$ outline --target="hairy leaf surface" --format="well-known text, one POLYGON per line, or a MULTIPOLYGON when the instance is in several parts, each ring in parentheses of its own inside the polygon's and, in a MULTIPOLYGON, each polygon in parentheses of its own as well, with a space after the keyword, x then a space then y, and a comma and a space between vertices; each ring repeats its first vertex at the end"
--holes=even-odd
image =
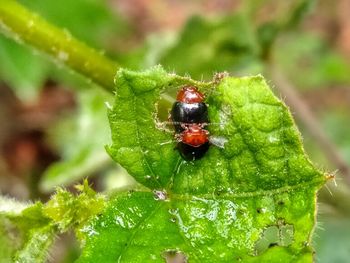
POLYGON ((166 73, 162 68, 158 67, 141 73, 124 70, 119 71, 116 78, 116 94, 115 105, 109 112, 113 143, 107 149, 112 158, 123 166, 139 182, 151 191, 135 191, 114 196, 102 216, 95 219, 88 228, 81 230, 87 241, 79 262, 164 262, 167 256, 178 253, 183 255, 191 262, 311 262, 313 256, 310 241, 315 219, 315 193, 326 180, 326 176, 314 168, 303 151, 299 133, 286 106, 275 97, 261 76, 240 78, 229 77, 217 78, 213 83, 196 83, 189 79, 166 73), (159 118, 158 104, 163 93, 172 89, 178 89, 185 84, 195 84, 206 94, 211 124, 209 130, 214 139, 221 141, 224 147, 211 146, 203 159, 192 161, 184 161, 175 149, 176 145, 172 132, 166 129, 159 118))

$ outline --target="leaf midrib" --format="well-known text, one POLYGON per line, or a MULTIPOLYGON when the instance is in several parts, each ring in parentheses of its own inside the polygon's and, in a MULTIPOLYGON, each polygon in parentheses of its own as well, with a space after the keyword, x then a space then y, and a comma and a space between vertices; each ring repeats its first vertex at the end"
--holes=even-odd
POLYGON ((264 190, 252 192, 232 193, 223 193, 219 195, 215 195, 211 193, 209 194, 196 194, 194 195, 190 194, 186 194, 168 193, 170 200, 177 200, 186 201, 193 200, 193 198, 213 199, 222 200, 227 200, 239 198, 253 197, 262 196, 271 196, 287 192, 287 193, 293 191, 293 190, 306 189, 310 186, 318 186, 322 184, 327 181, 327 177, 319 177, 315 179, 307 182, 303 182, 295 185, 290 186, 286 186, 270 190, 264 190))

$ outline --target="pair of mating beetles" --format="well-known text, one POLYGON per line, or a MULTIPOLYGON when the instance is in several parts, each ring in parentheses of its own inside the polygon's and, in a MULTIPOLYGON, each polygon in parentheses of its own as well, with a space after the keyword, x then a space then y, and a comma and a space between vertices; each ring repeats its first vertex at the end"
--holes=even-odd
POLYGON ((195 86, 185 86, 180 89, 177 95, 176 101, 171 110, 170 117, 175 129, 175 137, 178 142, 177 147, 182 157, 186 160, 194 160, 202 158, 209 148, 209 132, 206 128, 209 122, 207 105, 204 102, 204 96, 195 86))

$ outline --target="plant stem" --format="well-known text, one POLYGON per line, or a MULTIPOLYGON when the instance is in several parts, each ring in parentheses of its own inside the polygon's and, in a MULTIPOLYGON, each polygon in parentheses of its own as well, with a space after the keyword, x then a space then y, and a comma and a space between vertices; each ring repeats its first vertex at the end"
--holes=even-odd
POLYGON ((61 29, 49 23, 38 15, 28 10, 14 0, 1 0, 0 9, 0 30, 10 37, 22 43, 23 42, 45 53, 55 61, 63 63, 72 69, 95 82, 111 93, 114 89, 114 76, 118 66, 116 63, 106 57, 96 50, 76 39, 65 29, 61 29))

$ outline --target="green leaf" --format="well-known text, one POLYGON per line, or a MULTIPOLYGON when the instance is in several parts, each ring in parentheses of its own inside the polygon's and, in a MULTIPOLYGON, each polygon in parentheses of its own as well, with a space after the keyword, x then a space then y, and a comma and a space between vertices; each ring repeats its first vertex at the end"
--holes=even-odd
POLYGON ((315 219, 315 193, 326 180, 326 176, 315 169, 304 153, 299 135, 287 107, 275 97, 261 76, 240 78, 225 77, 210 83, 196 83, 191 80, 166 73, 160 66, 140 73, 121 69, 117 74, 116 81, 117 90, 114 108, 109 111, 113 145, 106 147, 113 159, 121 164, 138 181, 154 191, 131 192, 114 196, 101 217, 96 218, 89 226, 82 229, 86 244, 79 262, 163 262, 167 255, 179 253, 188 258, 190 262, 311 262, 313 253, 310 242, 315 219), (211 135, 225 143, 222 149, 213 145, 202 159, 190 162, 182 160, 176 150, 172 132, 167 131, 161 124, 157 112, 161 94, 173 88, 179 88, 185 84, 194 84, 206 93, 211 123, 209 127, 211 135))

